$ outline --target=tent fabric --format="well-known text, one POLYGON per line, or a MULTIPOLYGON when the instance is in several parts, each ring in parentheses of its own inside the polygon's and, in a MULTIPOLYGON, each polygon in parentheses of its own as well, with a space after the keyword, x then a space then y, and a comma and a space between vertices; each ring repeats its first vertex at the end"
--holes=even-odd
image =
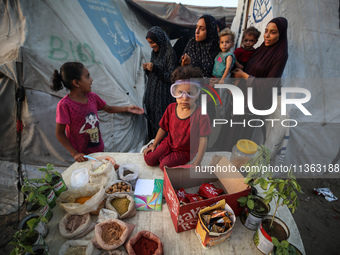
MULTIPOLYGON (((67 166, 74 160, 55 138, 55 116, 56 106, 59 100, 68 93, 65 89, 59 92, 55 92, 50 89, 50 80, 54 69, 58 70, 63 63, 69 61, 81 61, 89 70, 93 79, 92 90, 102 98, 110 105, 124 106, 134 104, 142 107, 142 103, 146 79, 142 67, 142 63, 150 59, 151 50, 145 39, 147 27, 139 22, 137 16, 132 12, 124 1, 48 1, 17 1, 3 2, 2 31, 0 53, 1 57, 0 69, 5 78, 1 79, 1 97, 7 98, 11 94, 11 102, 5 106, 12 108, 8 110, 1 110, 7 125, 2 127, 12 140, 2 139, 4 143, 12 145, 15 137, 15 107, 13 94, 15 90, 14 82, 18 80, 15 65, 15 61, 23 61, 23 69, 24 85, 26 92, 26 98, 23 104, 22 118, 24 128, 22 133, 21 160, 24 164, 42 164, 53 163, 57 165, 67 166), (13 79, 12 86, 7 84, 13 79)), ((139 151, 141 146, 145 143, 145 117, 129 114, 109 114, 99 111, 100 125, 106 151, 139 151)), ((6 156, 1 155, 1 159, 15 159, 17 153, 15 149, 5 150, 6 156)))
MULTIPOLYGON (((339 106, 340 90, 338 89, 340 64, 339 60, 340 52, 335 46, 340 35, 339 18, 339 1, 335 0, 319 1, 299 1, 293 4, 289 1, 275 0, 270 1, 248 0, 239 0, 236 14, 231 29, 237 33, 237 47, 240 46, 243 28, 253 25, 261 31, 261 40, 254 46, 256 47, 262 43, 264 30, 269 20, 274 17, 283 16, 288 20, 288 61, 284 71, 282 83, 283 87, 306 88, 311 94, 310 102, 303 104, 313 116, 305 116, 297 107, 292 107, 288 113, 287 118, 295 120, 299 124, 295 127, 290 127, 288 131, 283 132, 282 128, 268 132, 273 134, 277 137, 268 137, 273 142, 269 146, 278 150, 278 156, 274 159, 276 164, 282 164, 288 166, 295 166, 315 164, 320 164, 328 168, 328 164, 340 163, 336 157, 340 147, 340 138, 338 130, 340 122, 339 106), (281 133, 282 145, 278 145, 277 135, 281 133)), ((305 172, 304 177, 311 175, 305 172)), ((293 98, 300 96, 291 94, 293 98)))
MULTIPOLYGON (((37 1, 15 0, 0 1, 0 92, 1 106, 0 111, 2 122, 0 140, 0 162, 12 162, 18 164, 11 167, 13 174, 20 170, 31 179, 38 167, 51 163, 59 167, 67 167, 75 161, 55 137, 55 118, 57 102, 69 92, 65 89, 57 92, 50 90, 51 77, 55 69, 59 69, 64 62, 75 61, 82 62, 88 69, 93 79, 92 90, 110 105, 123 106, 134 104, 142 107, 144 91, 147 78, 141 64, 149 61, 152 51, 145 37, 149 28, 153 25, 150 20, 124 0, 77 0, 71 1, 65 0, 57 1, 47 0, 37 1), (20 111, 23 128, 22 132, 17 134, 16 129, 19 104, 16 100, 16 91, 21 84, 24 88, 26 95, 24 101, 20 103, 23 111, 20 111), (22 63, 23 70, 17 70, 17 63, 22 63)), ((146 140, 146 120, 144 116, 126 113, 116 114, 108 114, 99 110, 100 127, 106 151, 123 152, 139 152, 146 140)), ((16 191, 16 181, 8 179, 11 185, 5 189, 9 193, 16 191)), ((175 28, 184 35, 191 30, 178 23, 175 28)), ((14 199, 12 208, 16 207, 14 199)))

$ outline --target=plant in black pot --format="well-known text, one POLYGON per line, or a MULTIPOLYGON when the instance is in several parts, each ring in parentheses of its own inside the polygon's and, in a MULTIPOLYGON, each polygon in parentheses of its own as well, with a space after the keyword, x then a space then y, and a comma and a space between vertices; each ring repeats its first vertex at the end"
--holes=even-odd
POLYGON ((48 183, 52 186, 56 196, 58 196, 63 192, 67 190, 67 187, 60 173, 59 172, 54 170, 54 165, 49 163, 48 163, 45 168, 40 168, 37 170, 45 173, 43 177, 47 183, 48 183))
POLYGON ((257 155, 251 159, 243 166, 247 171, 248 173, 244 181, 251 189, 247 197, 241 197, 237 200, 240 204, 241 207, 244 207, 241 213, 240 218, 241 222, 249 229, 256 230, 260 223, 263 217, 264 217, 269 213, 270 207, 268 203, 261 197, 257 195, 257 191, 255 187, 257 184, 265 191, 268 187, 267 178, 271 178, 271 172, 262 172, 262 166, 267 166, 270 161, 270 150, 263 145, 259 145, 257 155))
POLYGON ((41 221, 47 222, 47 221, 44 217, 40 217, 38 218, 34 218, 28 221, 27 224, 28 228, 22 229, 23 230, 18 230, 14 235, 12 241, 9 243, 14 246, 14 248, 11 252, 10 255, 35 254, 36 254, 33 248, 35 246, 43 245, 44 249, 40 254, 44 254, 48 251, 47 246, 44 240, 36 229, 36 228, 41 221))
POLYGON ((263 218, 261 223, 254 236, 254 242, 258 249, 265 254, 269 254, 273 248, 272 237, 274 237, 280 241, 287 240, 289 237, 290 232, 286 224, 282 220, 275 216, 279 207, 285 205, 292 210, 293 214, 297 208, 299 204, 297 197, 297 193, 302 193, 301 188, 291 170, 288 173, 287 178, 283 179, 277 178, 273 178, 268 180, 264 180, 264 182, 267 182, 269 187, 264 193, 266 195, 264 199, 268 204, 274 199, 274 211, 273 215, 270 215, 263 218))
POLYGON ((302 254, 299 249, 298 249, 292 244, 285 240, 284 240, 280 242, 277 238, 273 237, 272 238, 272 242, 274 246, 274 248, 272 252, 270 253, 273 255, 302 255, 302 254))
POLYGON ((26 200, 28 203, 26 209, 27 212, 35 212, 43 216, 48 220, 52 219, 53 214, 50 207, 49 202, 49 195, 51 198, 51 191, 53 192, 52 197, 50 204, 55 206, 56 196, 55 198, 52 186, 48 185, 41 185, 41 179, 31 179, 25 178, 24 183, 21 189, 22 193, 26 195, 26 200))

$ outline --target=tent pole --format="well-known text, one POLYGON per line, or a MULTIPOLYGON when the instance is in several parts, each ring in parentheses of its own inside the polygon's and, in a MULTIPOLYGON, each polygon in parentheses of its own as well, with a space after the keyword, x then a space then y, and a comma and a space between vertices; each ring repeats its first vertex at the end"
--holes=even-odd
POLYGON ((21 147, 21 134, 23 127, 21 117, 22 119, 22 103, 25 99, 25 90, 23 86, 23 63, 21 62, 16 62, 17 80, 16 87, 16 91, 17 113, 17 128, 16 132, 17 134, 16 138, 17 146, 17 162, 18 166, 17 170, 18 174, 18 186, 17 184, 18 192, 18 209, 17 220, 19 223, 20 219, 20 200, 21 184, 23 180, 22 171, 22 164, 20 155, 21 147))

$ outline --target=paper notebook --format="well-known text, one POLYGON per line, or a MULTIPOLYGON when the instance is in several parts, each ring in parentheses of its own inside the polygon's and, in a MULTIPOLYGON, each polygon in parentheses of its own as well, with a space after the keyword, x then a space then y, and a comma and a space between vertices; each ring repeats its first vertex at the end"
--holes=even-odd
POLYGON ((138 190, 136 195, 136 191, 134 195, 134 197, 136 210, 145 211, 161 211, 162 209, 162 202, 163 184, 163 180, 161 179, 154 179, 152 183, 152 180, 146 179, 138 179, 136 185, 135 191, 138 190), (153 183, 153 187, 151 195, 150 193, 150 185, 152 188, 153 183))

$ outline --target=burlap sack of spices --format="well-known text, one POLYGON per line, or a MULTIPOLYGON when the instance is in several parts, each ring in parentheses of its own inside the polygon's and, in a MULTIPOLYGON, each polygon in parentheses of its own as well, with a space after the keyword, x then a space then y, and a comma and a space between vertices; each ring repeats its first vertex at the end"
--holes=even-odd
POLYGON ((60 248, 58 254, 61 255, 73 255, 77 254, 92 255, 99 255, 102 253, 97 249, 96 249, 91 241, 92 240, 67 240, 60 248))
POLYGON ((95 226, 95 235, 92 241, 97 248, 107 250, 113 250, 124 244, 131 234, 135 226, 135 225, 127 223, 117 219, 110 219, 100 223, 95 226))
POLYGON ((155 255, 162 255, 163 253, 163 248, 161 240, 154 234, 148 231, 144 230, 139 232, 132 237, 125 245, 125 247, 129 255, 136 255, 136 254, 135 250, 142 254, 155 255))
POLYGON ((111 160, 101 159, 102 160, 94 161, 94 159, 91 163, 91 166, 88 172, 89 174, 89 182, 92 183, 100 184, 104 187, 109 183, 113 181, 118 179, 117 173, 116 172, 114 168, 115 163, 115 161, 113 165, 111 160))
POLYGON ((102 202, 104 200, 105 192, 104 188, 99 184, 88 184, 76 190, 69 190, 61 193, 57 200, 58 205, 62 208, 68 213, 73 214, 77 214, 79 215, 92 212, 97 210, 99 206, 102 202), (75 202, 82 199, 83 199, 84 203, 80 202, 75 202))
POLYGON ((97 221, 97 223, 99 223, 108 219, 118 219, 118 213, 115 211, 110 210, 108 209, 102 208, 99 213, 97 221))
POLYGON ((107 198, 105 206, 108 209, 114 211, 118 213, 118 218, 120 219, 124 219, 132 217, 136 215, 135 201, 134 200, 130 195, 126 194, 113 194, 113 195, 108 198, 107 198))
POLYGON ((120 180, 116 180, 109 183, 105 186, 105 193, 106 197, 112 197, 117 194, 127 194, 131 196, 133 196, 134 193, 132 189, 132 185, 128 182, 120 180))
POLYGON ((110 251, 105 251, 99 255, 127 255, 129 254, 125 251, 121 250, 114 250, 110 251))
POLYGON ((95 225, 91 220, 89 213, 85 213, 87 214, 79 215, 71 214, 67 214, 63 217, 59 223, 59 231, 61 235, 65 238, 70 239, 78 239, 83 237, 89 233, 90 231, 94 229, 95 225))

